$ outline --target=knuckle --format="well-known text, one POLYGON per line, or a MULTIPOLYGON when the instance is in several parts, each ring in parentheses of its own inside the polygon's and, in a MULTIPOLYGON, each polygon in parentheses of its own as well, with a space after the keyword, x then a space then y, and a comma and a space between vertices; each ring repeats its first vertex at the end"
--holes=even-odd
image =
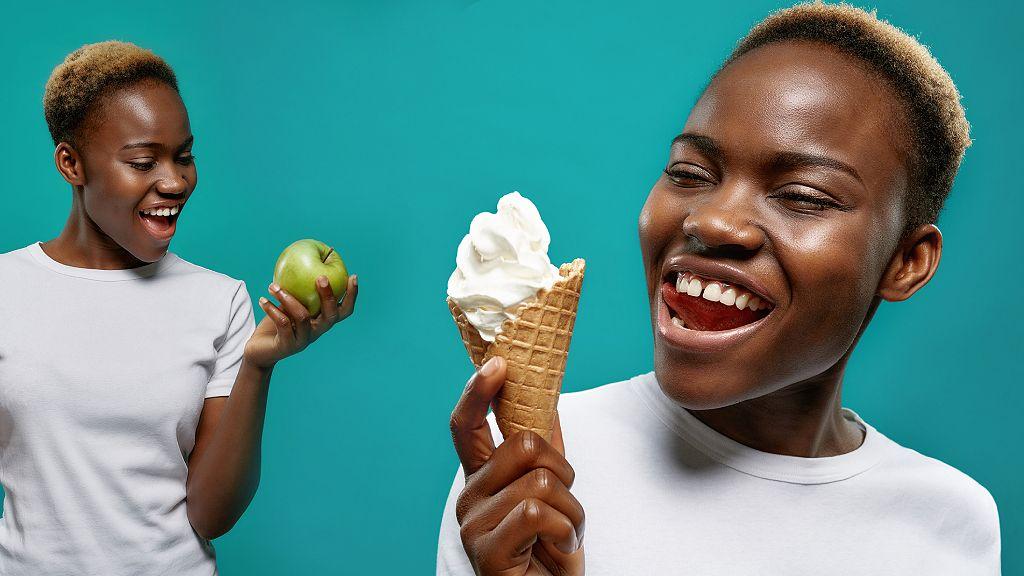
POLYGON ((538 499, 529 496, 528 498, 524 499, 521 505, 521 515, 524 521, 529 525, 535 525, 540 522, 542 515, 541 507, 538 499))
POLYGON ((576 474, 574 469, 571 465, 566 462, 566 469, 568 473, 569 480, 568 481, 567 487, 570 488, 573 486, 575 480, 576 474))
POLYGON ((462 428, 462 424, 460 416, 457 409, 451 413, 449 424, 449 429, 453 436, 458 435, 462 428))
POLYGON ((520 449, 524 458, 531 462, 536 461, 539 457, 542 451, 542 446, 540 437, 533 432, 528 430, 520 433, 520 449))
POLYGON ((548 494, 553 490, 554 482, 553 474, 547 468, 538 468, 533 471, 532 474, 533 491, 538 494, 548 494))

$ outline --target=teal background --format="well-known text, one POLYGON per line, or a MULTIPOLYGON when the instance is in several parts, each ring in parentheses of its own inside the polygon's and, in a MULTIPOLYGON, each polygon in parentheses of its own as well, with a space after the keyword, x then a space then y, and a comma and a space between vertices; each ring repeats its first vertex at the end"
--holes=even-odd
MULTIPOLYGON (((318 4, 287 8, 268 2, 229 4, 22 3, 7 6, 0 27, 4 69, 0 86, 0 191, 0 252, 56 236, 69 210, 69 190, 56 173, 40 103, 48 73, 69 52, 85 42, 122 38, 152 49, 175 66, 191 116, 201 182, 171 248, 187 259, 246 281, 254 299, 264 293, 278 252, 297 237, 316 237, 333 243, 362 281, 357 314, 275 372, 267 423, 262 484, 254 503, 233 531, 216 542, 223 574, 432 573, 439 516, 457 463, 447 433, 447 417, 471 370, 443 299, 456 248, 474 213, 492 209, 499 195, 517 189, 535 201, 553 233, 552 260, 587 257, 588 275, 565 385, 572 392, 651 370, 651 334, 636 235, 637 214, 664 161, 671 141, 710 74, 750 26, 783 2, 691 3, 677 1, 601 2, 449 1, 318 4)), ((1001 511, 1005 574, 1024 574, 1020 418, 1023 399, 1020 211, 1024 208, 1020 175, 1022 8, 1013 2, 974 3, 885 1, 878 13, 924 39, 962 90, 974 138, 941 223, 946 242, 942 266, 931 284, 907 303, 884 305, 853 359, 847 378, 845 403, 890 437, 966 471, 993 493, 1001 511)))

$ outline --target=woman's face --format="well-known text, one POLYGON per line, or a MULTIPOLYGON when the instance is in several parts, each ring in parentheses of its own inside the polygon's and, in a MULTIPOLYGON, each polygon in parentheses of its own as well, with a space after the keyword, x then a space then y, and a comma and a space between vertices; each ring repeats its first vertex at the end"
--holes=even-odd
POLYGON ((90 114, 86 138, 81 150, 83 199, 84 208, 89 218, 104 234, 141 261, 150 262, 157 260, 167 251, 181 210, 197 184, 197 172, 191 152, 193 138, 186 109, 178 93, 164 82, 144 81, 120 89, 106 96, 90 114))
POLYGON ((901 103, 887 85, 852 58, 823 45, 801 42, 768 44, 745 55, 720 72, 692 110, 681 135, 672 144, 666 170, 651 191, 642 212, 639 227, 654 326, 656 371, 664 392, 690 409, 721 408, 769 393, 828 372, 848 353, 877 303, 879 283, 903 231, 903 199, 908 180, 901 103))

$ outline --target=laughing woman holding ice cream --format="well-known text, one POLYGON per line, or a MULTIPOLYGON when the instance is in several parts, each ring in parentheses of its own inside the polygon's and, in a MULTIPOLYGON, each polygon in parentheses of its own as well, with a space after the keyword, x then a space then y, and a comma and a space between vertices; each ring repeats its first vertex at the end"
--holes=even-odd
POLYGON ((939 262, 943 238, 934 224, 969 142, 967 123, 953 81, 920 43, 875 16, 850 6, 814 3, 783 10, 761 23, 743 40, 694 105, 640 214, 639 234, 654 333, 654 372, 562 398, 551 443, 530 432, 515 434, 495 448, 486 410, 505 378, 506 364, 497 357, 474 374, 451 417, 452 434, 463 468, 456 477, 442 521, 437 572, 444 575, 582 575, 639 575, 862 574, 997 575, 1001 567, 997 507, 987 491, 960 471, 896 444, 840 403, 845 365, 881 301, 905 301, 930 280, 939 262))
POLYGON ((217 573, 211 540, 229 531, 251 501, 259 480, 261 438, 271 372, 278 361, 299 351, 353 311, 357 292, 354 275, 340 306, 325 283, 318 284, 323 310, 315 320, 293 297, 271 286, 281 305, 259 299, 266 316, 257 327, 244 283, 189 263, 167 250, 197 182, 193 137, 174 73, 162 59, 129 43, 106 42, 77 49, 51 74, 44 96, 45 116, 54 141, 56 169, 72 189, 71 214, 58 238, 0 255, 0 320, 0 480, 6 495, 0 527, 0 572, 3 576, 106 574, 205 576, 217 573))

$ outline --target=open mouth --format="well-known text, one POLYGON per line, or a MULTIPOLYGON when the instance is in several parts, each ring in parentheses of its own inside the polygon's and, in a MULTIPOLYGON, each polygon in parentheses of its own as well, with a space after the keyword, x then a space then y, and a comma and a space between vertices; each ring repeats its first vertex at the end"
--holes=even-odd
POLYGON ((147 232, 154 237, 160 240, 165 240, 170 238, 174 234, 176 221, 180 213, 182 205, 180 204, 169 207, 153 208, 139 211, 138 214, 147 232))
POLYGON ((741 285, 720 280, 700 276, 688 271, 672 271, 665 277, 662 287, 662 296, 671 317, 671 321, 677 328, 704 332, 732 330, 758 321, 766 317, 774 309, 774 304, 761 295, 741 285))

